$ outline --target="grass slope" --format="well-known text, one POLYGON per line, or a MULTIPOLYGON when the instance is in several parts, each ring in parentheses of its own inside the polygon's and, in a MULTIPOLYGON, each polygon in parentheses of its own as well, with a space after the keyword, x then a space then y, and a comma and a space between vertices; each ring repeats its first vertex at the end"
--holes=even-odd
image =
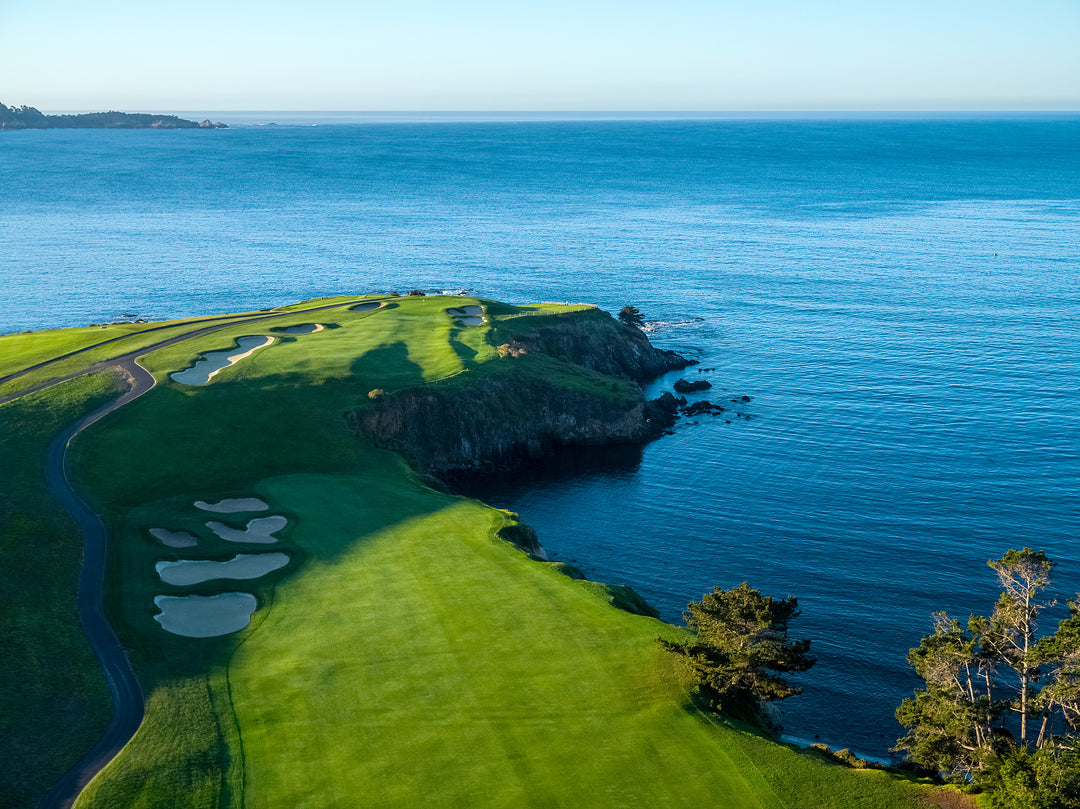
POLYGON ((82 549, 81 538, 72 520, 55 506, 46 488, 42 470, 46 448, 56 432, 116 394, 116 381, 109 373, 71 381, 0 407, 0 609, 0 730, 0 759, 5 763, 0 785, 0 807, 33 806, 40 795, 97 740, 107 721, 110 703, 107 687, 80 629, 75 599, 82 549))
MULTIPOLYGON (((490 317, 527 323, 570 310, 559 306, 513 307, 468 298, 402 298, 373 313, 337 308, 314 317, 295 312, 256 331, 244 323, 152 353, 144 361, 162 383, 85 434, 75 447, 76 485, 106 518, 112 545, 106 606, 113 624, 129 647, 148 698, 146 718, 136 737, 79 798, 78 807, 258 807, 551 806, 900 807, 914 805, 920 790, 901 782, 825 765, 698 713, 655 637, 682 631, 611 607, 608 592, 531 559, 494 535, 509 519, 505 513, 424 487, 397 457, 351 436, 342 417, 377 387, 385 390, 497 372, 502 364, 486 326, 460 327, 444 309, 481 302, 490 317), (153 619, 155 594, 254 592, 260 604, 248 629, 219 638, 189 639, 165 633, 153 619), (290 521, 277 546, 237 546, 213 537, 193 500, 258 494, 290 521), (237 552, 286 551, 290 565, 255 581, 214 580, 182 589, 164 585, 154 572, 155 561, 185 558, 225 560, 237 552), (228 347, 236 336, 312 320, 325 324, 324 332, 285 338, 225 371, 204 387, 184 387, 167 379, 205 351, 228 347), (147 534, 150 527, 190 530, 201 539, 198 548, 167 549, 147 534)), ((605 387, 585 374, 565 374, 583 389, 605 387)), ((250 515, 226 515, 224 521, 241 526, 250 515)))

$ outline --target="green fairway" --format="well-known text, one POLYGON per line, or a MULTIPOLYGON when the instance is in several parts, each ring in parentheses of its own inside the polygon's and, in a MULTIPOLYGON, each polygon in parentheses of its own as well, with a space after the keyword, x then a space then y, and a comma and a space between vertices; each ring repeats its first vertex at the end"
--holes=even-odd
MULTIPOLYGON (((148 702, 139 733, 78 799, 78 807, 553 807, 903 807, 916 806, 924 787, 822 763, 699 712, 671 657, 654 642, 685 631, 614 607, 607 589, 570 578, 498 537, 514 516, 428 487, 398 456, 353 433, 344 415, 372 403, 369 393, 436 385, 452 394, 491 376, 536 375, 581 397, 622 404, 637 386, 572 364, 555 349, 513 358, 498 349, 535 329, 561 325, 610 328, 605 314, 575 306, 514 307, 473 298, 432 296, 386 299, 378 310, 353 311, 350 299, 307 302, 260 323, 238 323, 156 350, 140 360, 159 384, 79 437, 72 448, 74 485, 104 518, 111 539, 105 607, 134 664, 148 702), (185 637, 164 631, 155 596, 210 596, 250 592, 259 602, 248 627, 216 637, 185 637), (181 560, 224 562, 240 554, 285 553, 289 564, 254 580, 213 579, 181 587, 163 583, 154 565, 181 560), (273 334, 277 340, 198 387, 176 384, 168 375, 248 334, 273 334), (226 542, 205 525, 218 520, 237 529, 266 514, 285 518, 275 543, 226 542), (267 511, 221 515, 199 510, 194 501, 261 497, 267 511), (148 533, 153 528, 187 532, 198 539, 194 547, 167 547, 148 533), (463 325, 445 310, 465 305, 484 306, 484 324, 463 325), (289 336, 272 329, 303 323, 321 323, 319 332, 289 336)), ((22 414, 59 399, 59 386, 0 408, 22 414)), ((59 414, 36 427, 43 437, 56 429, 59 414)), ((50 585, 59 591, 71 585, 57 571, 50 585)))

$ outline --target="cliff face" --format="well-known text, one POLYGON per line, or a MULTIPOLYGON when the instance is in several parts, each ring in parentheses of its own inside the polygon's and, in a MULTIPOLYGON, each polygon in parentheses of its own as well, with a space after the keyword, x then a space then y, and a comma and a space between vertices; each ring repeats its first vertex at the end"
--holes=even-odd
POLYGON ((639 381, 650 379, 670 370, 683 368, 692 363, 676 353, 655 348, 642 331, 617 321, 601 310, 592 310, 553 317, 534 318, 538 323, 531 328, 520 328, 531 324, 518 324, 513 321, 494 330, 496 342, 504 339, 512 346, 558 358, 606 375, 622 376, 639 381))
POLYGON ((689 364, 683 357, 654 348, 640 331, 616 322, 604 313, 596 311, 540 318, 525 318, 530 322, 501 324, 492 330, 493 341, 507 340, 500 344, 504 357, 447 381, 399 391, 366 404, 346 415, 353 429, 383 447, 400 453, 418 470, 438 475, 463 471, 488 471, 507 467, 561 447, 644 442, 659 435, 670 423, 664 414, 675 409, 672 397, 662 404, 646 402, 636 381, 689 364))
POLYGON ((348 417, 353 429, 373 439, 377 445, 401 453, 415 468, 436 474, 454 471, 497 469, 566 445, 589 445, 646 441, 653 433, 645 417, 644 402, 638 388, 636 397, 604 397, 586 392, 576 391, 519 372, 482 377, 469 385, 444 388, 437 384, 403 391, 387 397, 375 405, 353 411, 348 417))

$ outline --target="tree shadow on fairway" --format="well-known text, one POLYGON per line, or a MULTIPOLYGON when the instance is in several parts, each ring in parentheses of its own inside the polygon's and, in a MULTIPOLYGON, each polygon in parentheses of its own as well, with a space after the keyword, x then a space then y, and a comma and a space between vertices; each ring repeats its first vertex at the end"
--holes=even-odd
POLYGON ((451 328, 449 335, 449 344, 455 353, 461 358, 463 365, 467 368, 475 366, 475 359, 478 355, 478 351, 458 339, 463 330, 459 328, 451 328))
POLYGON ((388 344, 384 344, 361 355, 352 363, 351 372, 353 376, 360 384, 372 389, 379 388, 393 390, 419 385, 425 381, 422 368, 410 359, 408 346, 403 340, 388 344))

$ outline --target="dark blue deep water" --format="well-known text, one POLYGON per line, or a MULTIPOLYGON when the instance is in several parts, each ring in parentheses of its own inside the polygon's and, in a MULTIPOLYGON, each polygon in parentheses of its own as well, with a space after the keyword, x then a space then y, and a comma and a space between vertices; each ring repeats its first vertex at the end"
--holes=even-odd
POLYGON ((573 561, 593 578, 632 585, 673 621, 687 602, 714 586, 749 581, 764 592, 797 595, 804 612, 791 629, 811 639, 820 662, 804 679, 806 693, 783 706, 790 733, 882 755, 898 733, 891 711, 915 685, 903 658, 941 608, 961 616, 990 610, 996 588, 986 560, 1013 546, 1043 549, 1058 562, 1057 595, 1080 591, 1080 117, 1027 118, 416 122, 257 127, 210 131, 60 131, 0 132, 0 332, 86 324, 131 314, 154 319, 259 308, 324 295, 422 288, 465 290, 511 301, 591 301, 611 310, 633 302, 655 323, 654 341, 701 359, 715 401, 749 394, 748 419, 702 418, 640 451, 595 454, 478 487, 488 502, 520 511, 555 558, 573 561))

